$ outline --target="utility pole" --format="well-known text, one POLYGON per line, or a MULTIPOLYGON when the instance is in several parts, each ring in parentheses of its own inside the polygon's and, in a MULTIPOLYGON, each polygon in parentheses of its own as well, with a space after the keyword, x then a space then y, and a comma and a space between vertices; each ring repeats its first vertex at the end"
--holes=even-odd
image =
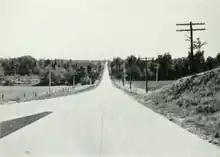
POLYGON ((132 80, 131 74, 132 74, 131 70, 132 66, 131 63, 128 63, 129 69, 129 80, 130 90, 132 87, 132 81, 131 78, 132 80))
POLYGON ((148 61, 151 60, 152 60, 152 58, 146 57, 145 58, 141 58, 139 59, 145 60, 145 77, 146 87, 145 88, 147 94, 148 91, 148 61))
POLYGON ((14 74, 16 77, 16 65, 14 65, 14 74))
POLYGON ((122 81, 124 87, 125 85, 125 63, 123 63, 123 67, 122 76, 122 81))
POLYGON ((118 78, 119 82, 120 85, 120 76, 121 78, 120 74, 121 76, 120 71, 121 66, 120 68, 120 63, 118 63, 118 74, 119 80, 118 78))
POLYGON ((16 65, 17 66, 16 62, 13 63, 14 69, 14 73, 15 77, 17 74, 16 67, 17 69, 16 65))
POLYGON ((205 25, 205 23, 194 23, 190 21, 190 23, 180 23, 175 25, 178 26, 190 26, 190 28, 188 29, 179 29, 175 31, 180 32, 185 32, 183 31, 188 32, 190 32, 190 48, 191 52, 190 52, 192 57, 192 61, 194 62, 194 58, 193 55, 194 57, 193 48, 194 50, 193 45, 193 32, 196 31, 203 31, 207 29, 203 28, 199 28, 193 29, 193 26, 200 25, 205 25))
POLYGON ((51 96, 51 69, 49 69, 49 96, 51 96))
POLYGON ((122 81, 123 87, 125 85, 124 74, 124 70, 122 73, 122 81))
POLYGON ((132 81, 131 78, 132 80, 131 74, 131 70, 129 70, 129 78, 130 90, 132 87, 132 81))
POLYGON ((158 62, 157 67, 156 78, 156 82, 158 82, 158 78, 160 65, 158 62))
POLYGON ((73 88, 75 84, 75 72, 73 75, 73 88))

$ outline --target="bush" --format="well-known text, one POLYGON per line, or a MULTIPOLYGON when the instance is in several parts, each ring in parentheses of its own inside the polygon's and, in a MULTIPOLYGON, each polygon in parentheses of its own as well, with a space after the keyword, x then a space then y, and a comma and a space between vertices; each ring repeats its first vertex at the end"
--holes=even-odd
POLYGON ((6 80, 4 84, 4 86, 13 86, 14 84, 12 81, 8 80, 6 80))
POLYGON ((92 82, 92 80, 88 77, 84 77, 80 79, 80 83, 83 85, 91 84, 92 82))
POLYGON ((200 106, 197 108, 196 109, 197 114, 198 113, 211 114, 215 113, 216 112, 220 111, 220 108, 218 106, 214 105, 203 105, 205 106, 200 106))

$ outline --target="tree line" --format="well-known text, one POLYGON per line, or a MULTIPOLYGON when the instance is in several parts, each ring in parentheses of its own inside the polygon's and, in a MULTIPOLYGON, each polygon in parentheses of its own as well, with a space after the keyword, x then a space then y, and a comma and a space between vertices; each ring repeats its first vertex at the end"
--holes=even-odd
POLYGON ((37 85, 48 85, 49 81, 49 74, 51 71, 51 77, 52 85, 72 85, 74 80, 72 79, 75 79, 75 84, 80 83, 85 84, 94 83, 100 76, 103 69, 103 61, 80 61, 57 59, 36 59, 30 56, 21 56, 23 57, 13 58, 4 58, 0 59, 0 78, 4 80, 4 76, 13 75, 22 76, 27 75, 29 76, 34 75, 38 75, 40 78, 40 83, 37 85))
MULTIPOLYGON (((220 52, 214 57, 210 57, 210 56, 205 59, 204 54, 203 46, 206 45, 206 42, 202 42, 198 37, 194 43, 194 55, 190 51, 186 57, 176 58, 172 58, 171 53, 164 53, 163 55, 159 55, 148 62, 147 67, 148 67, 147 71, 148 79, 151 80, 156 80, 157 71, 158 73, 158 80, 175 80, 180 78, 209 70, 216 68, 220 66, 220 52)), ((127 80, 134 80, 141 81, 145 80, 145 61, 138 57, 132 55, 124 59, 118 57, 114 58, 110 63, 111 75, 118 79, 122 79, 123 77, 127 80)))

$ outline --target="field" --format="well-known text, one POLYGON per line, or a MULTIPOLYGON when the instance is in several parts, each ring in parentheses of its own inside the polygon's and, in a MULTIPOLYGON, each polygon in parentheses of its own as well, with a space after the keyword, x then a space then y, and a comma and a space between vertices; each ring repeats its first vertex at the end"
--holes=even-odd
MULTIPOLYGON (((15 101, 19 99, 20 100, 28 99, 33 97, 37 97, 42 95, 49 91, 49 88, 47 87, 41 87, 23 86, 0 86, 0 103, 10 101, 15 101)), ((53 90, 52 91, 61 89, 65 87, 66 86, 54 86, 50 88, 53 90)))
MULTIPOLYGON (((152 90, 158 89, 166 85, 172 84, 174 81, 161 81, 155 82, 157 81, 149 81, 148 83, 148 87, 151 91, 152 90)), ((134 81, 132 82, 134 86, 138 88, 145 89, 146 85, 145 81, 134 81)))
POLYGON ((31 85, 29 86, 37 84, 41 81, 40 80, 39 76, 35 75, 27 76, 28 75, 23 76, 15 75, 17 76, 11 75, 7 75, 9 76, 5 76, 4 79, 5 80, 10 80, 16 84, 17 83, 24 84, 25 86, 27 85, 31 85))

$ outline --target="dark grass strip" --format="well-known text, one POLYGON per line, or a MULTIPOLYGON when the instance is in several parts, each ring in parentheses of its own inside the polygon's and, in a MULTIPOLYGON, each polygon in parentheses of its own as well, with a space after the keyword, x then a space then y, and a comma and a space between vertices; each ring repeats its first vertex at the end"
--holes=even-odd
POLYGON ((52 113, 53 112, 44 112, 40 113, 28 116, 23 117, 10 120, 4 121, 0 123, 0 139, 20 129, 28 125, 29 125, 34 122, 52 113))

